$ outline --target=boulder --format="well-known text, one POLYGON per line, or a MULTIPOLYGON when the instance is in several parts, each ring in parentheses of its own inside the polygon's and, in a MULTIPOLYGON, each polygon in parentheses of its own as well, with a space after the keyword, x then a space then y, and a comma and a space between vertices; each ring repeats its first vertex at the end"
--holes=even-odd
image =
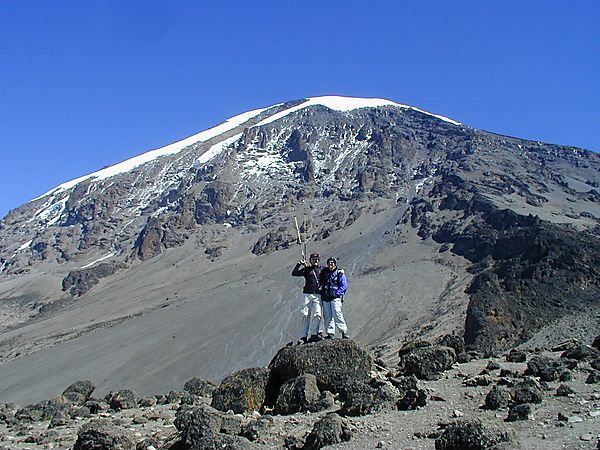
POLYGON ((432 380, 437 379, 442 371, 449 370, 456 361, 456 354, 454 349, 444 346, 435 345, 433 346, 417 348, 403 355, 401 359, 400 366, 406 376, 414 374, 418 379, 432 380))
POLYGON ((525 403, 521 404, 513 404, 509 409, 507 418, 505 420, 508 422, 528 420, 533 414, 533 410, 531 404, 525 403))
POLYGON ((397 405, 398 410, 413 410, 418 407, 422 407, 426 406, 427 400, 427 394, 424 390, 420 389, 408 389, 404 394, 398 401, 396 407, 397 405))
POLYGON ((527 363, 527 368, 524 373, 531 376, 538 377, 542 376, 542 374, 547 373, 551 371, 559 365, 557 361, 551 359, 545 356, 536 355, 531 358, 527 363))
POLYGON ((69 386, 63 391, 62 395, 70 401, 75 404, 79 405, 83 405, 90 399, 91 395, 95 389, 95 386, 91 382, 86 380, 82 381, 81 380, 75 382, 69 386))
POLYGON ((536 403, 541 403, 543 399, 543 390, 541 385, 535 379, 531 378, 527 378, 519 383, 514 387, 513 394, 513 400, 515 404, 536 403))
POLYGON ((64 396, 58 396, 52 399, 36 403, 17 410, 14 417, 18 420, 22 421, 31 422, 50 420, 59 411, 68 411, 72 405, 64 396))
POLYGON ((279 392, 274 410, 276 414, 291 414, 309 410, 311 404, 316 403, 320 397, 320 392, 317 385, 316 377, 312 374, 307 373, 287 381, 281 387, 279 392))
POLYGON ((134 440, 127 432, 112 425, 108 421, 100 420, 96 420, 84 425, 80 430, 75 444, 72 450, 131 450, 135 448, 134 440))
POLYGON ((307 438, 304 446, 304 450, 317 450, 323 447, 351 440, 352 434, 348 425, 347 422, 336 413, 332 413, 319 420, 315 423, 311 432, 307 438))
POLYGON ((181 432, 181 439, 184 444, 194 448, 203 448, 197 444, 202 438, 209 437, 219 433, 222 427, 223 417, 221 413, 215 409, 207 405, 199 406, 183 406, 177 411, 174 423, 176 428, 181 432))
POLYGON ((596 336, 592 344, 592 347, 600 351, 600 335, 596 336))
POLYGON ((200 397, 210 397, 216 386, 212 381, 204 380, 198 377, 194 377, 186 382, 183 387, 184 391, 186 391, 193 395, 196 395, 200 397))
POLYGON ((304 374, 309 373, 315 375, 318 387, 322 391, 327 390, 335 394, 346 392, 346 387, 358 383, 365 383, 369 378, 369 374, 373 368, 373 360, 369 353, 353 341, 340 339, 338 340, 324 340, 316 343, 298 346, 284 347, 276 355, 269 365, 271 372, 270 387, 278 392, 280 386, 287 381, 304 374))
POLYGON ((585 383, 588 384, 595 384, 600 383, 600 371, 596 370, 592 370, 594 371, 591 371, 586 379, 585 383))
POLYGON ((272 417, 268 416, 262 416, 251 420, 242 427, 241 435, 251 441, 256 441, 260 439, 260 437, 264 435, 267 430, 273 427, 274 421, 272 417))
POLYGON ((494 410, 507 407, 511 403, 512 397, 509 389, 503 386, 495 385, 488 393, 485 400, 485 408, 490 410, 494 410))
POLYGON ((268 369, 262 368, 251 368, 239 371, 225 378, 217 388, 212 392, 212 401, 211 406, 219 410, 224 411, 232 410, 236 413, 249 413, 253 411, 259 411, 264 405, 267 394, 267 386, 270 374, 268 369))
POLYGON ((402 357, 407 354, 419 348, 421 348, 430 347, 432 344, 426 341, 418 340, 414 340, 416 341, 411 341, 405 344, 399 349, 398 354, 399 357, 402 357))
POLYGON ((465 344, 464 337, 454 334, 447 334, 438 339, 436 342, 440 345, 453 348, 457 355, 461 354, 465 352, 465 344))
POLYGON ((572 388, 567 385, 563 384, 562 384, 557 388, 556 395, 557 396, 570 396, 575 394, 575 392, 572 388))
POLYGON ((65 410, 58 410, 53 416, 48 427, 48 429, 50 429, 69 424, 71 421, 71 415, 65 410))
POLYGON ((485 425, 479 420, 460 420, 447 426, 435 443, 435 450, 484 450, 491 449, 503 443, 509 443, 517 447, 519 446, 518 441, 514 433, 506 429, 491 427, 485 425))
POLYGON ((376 389, 365 383, 357 383, 348 387, 344 396, 344 402, 341 410, 341 414, 347 416, 360 416, 368 414, 374 411, 376 402, 376 389))
POLYGON ((114 393, 110 393, 105 397, 111 409, 118 411, 125 409, 129 409, 137 407, 137 394, 133 391, 127 389, 123 389, 114 393))
POLYGON ((527 361, 526 360, 526 353, 512 348, 506 356, 506 361, 509 362, 516 362, 518 363, 527 361))
POLYGON ((580 361, 584 361, 592 359, 600 356, 600 351, 593 347, 594 346, 589 346, 579 342, 574 343, 567 349, 561 354, 561 358, 574 359, 580 361))

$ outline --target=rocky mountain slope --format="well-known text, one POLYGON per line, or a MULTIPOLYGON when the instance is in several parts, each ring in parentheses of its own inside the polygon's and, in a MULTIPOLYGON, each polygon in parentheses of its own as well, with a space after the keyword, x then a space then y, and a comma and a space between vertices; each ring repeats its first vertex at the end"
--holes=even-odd
POLYGON ((34 402, 57 392, 74 378, 91 379, 102 391, 127 386, 145 395, 169 389, 196 375, 217 381, 238 368, 265 365, 275 350, 296 337, 299 283, 288 275, 299 256, 293 218, 298 216, 311 251, 338 257, 351 282, 344 308, 353 336, 389 361, 403 341, 455 333, 464 336, 469 349, 491 354, 526 342, 557 341, 573 334, 587 341, 600 324, 599 304, 600 294, 600 155, 586 150, 529 141, 473 129, 458 122, 386 100, 322 97, 295 101, 245 113, 207 131, 60 186, 9 213, 0 223, 0 377, 0 401, 34 402))

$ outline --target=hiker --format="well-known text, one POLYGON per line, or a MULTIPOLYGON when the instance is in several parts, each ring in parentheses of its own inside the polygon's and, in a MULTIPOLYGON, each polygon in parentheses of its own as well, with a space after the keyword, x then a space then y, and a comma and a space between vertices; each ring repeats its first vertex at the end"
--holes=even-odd
POLYGON ((327 334, 326 339, 333 339, 335 335, 336 326, 342 333, 342 339, 349 339, 348 329, 343 316, 342 309, 343 297, 347 290, 347 280, 343 270, 337 268, 337 262, 335 258, 330 257, 327 261, 327 266, 321 271, 320 278, 320 283, 322 290, 321 296, 323 309, 325 330, 327 334))
POLYGON ((305 283, 303 290, 301 308, 301 325, 299 343, 314 342, 321 340, 319 333, 319 328, 322 314, 320 286, 319 279, 323 267, 319 265, 319 255, 312 253, 309 258, 310 262, 308 265, 305 260, 298 261, 292 272, 292 276, 300 277, 304 277, 305 283), (310 338, 308 338, 308 333, 310 329, 310 338))

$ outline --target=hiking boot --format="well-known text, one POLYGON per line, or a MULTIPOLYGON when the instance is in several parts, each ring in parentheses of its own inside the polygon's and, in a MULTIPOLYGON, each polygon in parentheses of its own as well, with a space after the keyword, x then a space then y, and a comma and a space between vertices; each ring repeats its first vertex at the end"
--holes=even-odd
POLYGON ((330 340, 334 339, 335 337, 335 335, 333 334, 327 334, 327 337, 326 335, 325 339, 330 340))
POLYGON ((323 339, 317 334, 313 335, 311 335, 310 339, 307 341, 312 343, 321 341, 323 339))
POLYGON ((307 338, 305 337, 300 338, 297 342, 296 345, 300 345, 308 343, 307 342, 307 338))
POLYGON ((342 339, 350 339, 350 337, 348 333, 346 332, 344 333, 342 333, 342 339))

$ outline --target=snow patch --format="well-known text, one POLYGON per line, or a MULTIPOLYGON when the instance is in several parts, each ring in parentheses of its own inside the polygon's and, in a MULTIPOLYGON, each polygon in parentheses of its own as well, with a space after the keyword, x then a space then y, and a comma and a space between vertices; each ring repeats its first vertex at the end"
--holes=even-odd
POLYGON ((115 256, 116 252, 113 252, 109 254, 95 260, 81 267, 81 269, 89 268, 97 263, 107 259, 113 256, 115 256))
POLYGON ((29 241, 20 246, 16 251, 16 253, 17 253, 26 249, 30 246, 33 241, 34 240, 29 240, 29 241))
POLYGON ((361 108, 374 108, 384 106, 392 106, 407 109, 411 109, 437 118, 455 125, 462 125, 458 122, 443 116, 430 113, 424 110, 411 106, 397 103, 386 99, 376 98, 364 98, 333 96, 322 96, 320 97, 307 98, 305 102, 280 112, 269 117, 258 123, 254 127, 265 125, 273 122, 292 113, 311 106, 321 105, 331 109, 343 112, 361 108))
POLYGON ((271 107, 253 110, 246 112, 228 119, 223 123, 214 127, 184 139, 160 148, 145 153, 117 164, 67 182, 60 185, 32 200, 36 200, 52 194, 57 194, 73 187, 81 182, 91 178, 98 180, 102 180, 131 170, 141 165, 160 157, 177 153, 193 144, 206 141, 222 134, 237 127, 271 107))
POLYGON ((238 140, 242 136, 242 132, 214 145, 204 153, 194 162, 193 166, 198 167, 203 164, 209 161, 221 153, 225 149, 230 145, 238 140))

